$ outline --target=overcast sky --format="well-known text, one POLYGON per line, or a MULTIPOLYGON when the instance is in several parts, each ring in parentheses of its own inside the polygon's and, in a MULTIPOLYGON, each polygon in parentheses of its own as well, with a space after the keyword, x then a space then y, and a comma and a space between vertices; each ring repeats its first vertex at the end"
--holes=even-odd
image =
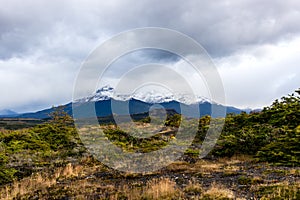
MULTIPOLYGON (((196 0, 182 1, 178 0, 166 1, 159 0, 139 1, 120 0, 98 1, 64 1, 60 0, 42 1, 30 0, 24 1, 18 0, 0 0, 0 89, 1 93, 0 104, 0 109, 12 109, 19 112, 33 111, 69 102, 72 98, 73 85, 81 65, 87 57, 99 44, 122 31, 149 26, 174 29, 190 36, 202 45, 207 51, 218 69, 224 85, 227 104, 243 108, 249 107, 258 108, 268 105, 275 99, 292 92, 300 86, 300 0, 242 0, 206 1, 196 0)), ((147 55, 135 54, 140 61, 147 62, 161 61, 164 56, 169 63, 179 61, 167 55, 151 53, 147 55)), ((107 74, 113 79, 121 70, 112 71, 107 74)))

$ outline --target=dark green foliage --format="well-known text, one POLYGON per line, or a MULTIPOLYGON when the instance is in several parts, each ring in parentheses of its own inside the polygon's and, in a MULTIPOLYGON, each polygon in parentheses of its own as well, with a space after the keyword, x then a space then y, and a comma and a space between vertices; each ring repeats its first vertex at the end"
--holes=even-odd
POLYGON ((74 137, 76 133, 74 129, 75 128, 67 127, 63 127, 51 124, 45 124, 45 125, 34 128, 34 132, 36 132, 40 133, 38 136, 40 140, 45 141, 49 144, 50 148, 55 151, 60 150, 66 148, 70 148, 72 149, 76 143, 72 141, 72 137, 74 137))
POLYGON ((51 164, 51 160, 55 160, 58 156, 60 158, 72 155, 80 156, 84 149, 80 142, 80 140, 72 123, 72 118, 69 116, 59 108, 51 115, 52 119, 47 123, 41 124, 33 128, 14 131, 9 131, 7 130, 0 132, 0 185, 11 181, 16 178, 22 178, 22 176, 30 174, 33 171, 29 171, 28 167, 24 166, 18 166, 18 159, 13 159, 16 158, 26 159, 23 161, 31 165, 30 170, 34 169, 34 167, 40 167, 51 164))
MULTIPOLYGON (((272 142, 261 149, 257 154, 259 160, 271 162, 277 164, 281 164, 289 166, 300 166, 300 146, 299 148, 300 140, 300 132, 297 127, 297 129, 295 130, 289 130, 285 132, 285 134, 280 135, 272 142)), ((300 125, 299 128, 300 130, 300 125)))
MULTIPOLYGON (((236 130, 229 132, 225 132, 224 130, 213 153, 218 156, 226 156, 230 157, 237 154, 255 155, 259 149, 269 143, 272 137, 272 127, 266 124, 256 124, 254 125, 246 126, 239 128, 236 130)), ((227 124, 224 126, 228 126, 227 124)))
POLYGON ((198 131, 194 141, 195 143, 199 143, 204 140, 207 133, 207 131, 209 127, 211 119, 211 117, 209 116, 205 116, 201 118, 200 118, 199 122, 198 131))
MULTIPOLYGON (((221 136, 211 154, 220 157, 230 157, 238 154, 256 156, 258 160, 287 165, 300 165, 300 135, 300 104, 299 91, 296 91, 297 94, 293 94, 276 101, 269 107, 264 108, 261 112, 253 112, 249 114, 244 112, 240 114, 231 114, 227 115, 221 136)), ((158 149, 167 144, 167 142, 159 143, 159 137, 153 137, 145 139, 138 139, 131 135, 129 135, 122 131, 118 130, 106 130, 107 137, 117 145, 128 150, 142 150, 139 148, 144 148, 143 152, 151 151, 158 149)), ((199 128, 194 141, 195 147, 202 143, 206 136, 208 128, 214 126, 210 116, 205 116, 199 119, 199 128)), ((181 116, 177 114, 168 116, 165 125, 171 127, 179 127, 182 121, 181 116)), ((191 148, 186 151, 186 155, 192 156, 197 155, 198 149, 191 148)), ((146 123, 150 121, 149 117, 142 122, 146 123)))
POLYGON ((1 138, 2 142, 7 146, 6 150, 9 152, 13 153, 14 152, 18 152, 26 150, 44 151, 49 149, 49 145, 44 141, 39 139, 38 135, 31 131, 27 132, 17 131, 15 131, 8 134, 3 134, 1 138))
POLYGON ((260 120, 266 123, 272 124, 273 126, 278 127, 285 127, 291 129, 295 129, 300 123, 300 92, 298 89, 295 94, 288 95, 287 97, 282 97, 280 101, 276 100, 270 107, 265 107, 261 114, 260 120))
POLYGON ((277 128, 277 132, 276 137, 273 137, 272 141, 267 145, 262 148, 257 154, 259 160, 264 161, 272 162, 278 164, 290 165, 294 166, 300 166, 300 102, 300 91, 297 89, 296 93, 282 98, 281 101, 275 101, 271 106, 264 109, 262 113, 262 118, 270 124, 277 128))
POLYGON ((6 167, 7 161, 8 163, 8 158, 4 153, 0 152, 0 185, 7 183, 13 180, 14 174, 17 172, 15 171, 17 170, 13 169, 6 167))
POLYGON ((168 116, 166 121, 165 124, 167 126, 175 127, 179 127, 181 122, 181 115, 179 114, 176 114, 168 116))
POLYGON ((76 145, 80 143, 80 140, 76 131, 75 127, 74 127, 72 118, 63 110, 63 107, 57 107, 54 112, 50 114, 51 119, 49 123, 43 124, 45 125, 35 127, 32 131, 39 133, 38 136, 40 140, 45 141, 49 144, 51 149, 55 151, 62 150, 71 150, 76 147, 76 145))
MULTIPOLYGON (((295 94, 289 95, 286 97, 281 98, 281 101, 277 100, 269 107, 264 108, 260 113, 249 113, 251 114, 242 113, 238 115, 228 115, 223 130, 222 134, 212 154, 218 156, 226 156, 230 157, 236 154, 256 155, 259 161, 267 161, 273 163, 287 165, 300 166, 300 104, 299 89, 295 94)), ((206 126, 205 124, 202 128, 206 126)))
POLYGON ((149 152, 157 150, 161 148, 167 144, 167 142, 161 139, 160 135, 155 135, 149 138, 138 138, 131 135, 119 129, 107 129, 103 131, 105 134, 111 142, 127 151, 133 151, 144 152, 149 152))

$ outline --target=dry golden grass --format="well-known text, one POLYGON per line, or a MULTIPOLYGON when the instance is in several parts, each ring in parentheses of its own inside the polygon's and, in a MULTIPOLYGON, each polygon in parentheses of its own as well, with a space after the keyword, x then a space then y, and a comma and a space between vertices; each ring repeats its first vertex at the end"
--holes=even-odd
POLYGON ((264 179, 262 177, 258 176, 253 176, 252 181, 251 181, 253 185, 256 184, 260 184, 264 183, 264 179))
POLYGON ((197 161, 195 164, 187 166, 189 169, 187 167, 186 171, 195 172, 201 172, 205 174, 208 174, 218 172, 227 172, 225 173, 235 172, 240 170, 240 166, 236 165, 239 163, 242 163, 247 161, 251 161, 252 159, 251 157, 247 156, 233 156, 235 157, 227 158, 218 158, 220 159, 214 161, 202 160, 197 161))
POLYGON ((185 187, 183 191, 185 191, 183 192, 189 195, 194 199, 198 199, 202 196, 204 188, 203 190, 203 188, 201 184, 195 181, 189 181, 189 184, 185 187))
POLYGON ((300 169, 291 169, 288 171, 288 175, 300 176, 300 169))
POLYGON ((53 175, 44 174, 40 173, 33 174, 29 177, 23 179, 19 181, 15 181, 10 185, 5 186, 4 188, 0 189, 0 199, 12 199, 17 197, 18 196, 22 196, 33 191, 38 190, 43 190, 56 184, 57 183, 57 179, 61 177, 67 178, 75 176, 79 176, 82 169, 82 167, 80 166, 73 166, 72 164, 68 164, 67 166, 63 168, 59 168, 55 171, 53 175))
POLYGON ((192 168, 192 165, 184 161, 178 161, 174 162, 168 166, 167 167, 168 170, 171 171, 175 171, 179 172, 186 171, 192 168))
POLYGON ((205 174, 209 174, 217 172, 227 172, 225 173, 235 172, 239 171, 241 168, 238 164, 246 161, 250 161, 252 157, 246 156, 235 156, 231 158, 222 158, 214 161, 204 160, 200 160, 195 163, 196 164, 192 164, 182 161, 178 161, 173 163, 167 167, 168 170, 173 171, 180 172, 195 173, 199 172, 205 174))
POLYGON ((235 155, 230 158, 225 158, 227 157, 221 158, 220 159, 219 157, 218 162, 223 163, 229 165, 237 164, 240 163, 250 161, 254 159, 251 156, 247 155, 235 155))
MULTIPOLYGON (((90 195, 102 196, 100 197, 113 200, 122 199, 134 200, 143 199, 238 199, 233 191, 235 186, 228 185, 227 186, 216 183, 203 187, 202 184, 206 185, 202 178, 209 178, 214 176, 204 176, 200 179, 192 177, 190 181, 187 185, 177 180, 178 186, 173 179, 164 177, 158 179, 159 171, 151 175, 147 181, 139 178, 143 175, 129 174, 116 174, 103 166, 104 165, 94 163, 92 158, 88 157, 80 161, 81 165, 75 165, 69 164, 62 168, 58 168, 52 173, 37 173, 0 189, 0 199, 10 199, 23 197, 32 197, 38 191, 39 198, 47 198, 54 194, 63 195, 67 192, 66 196, 76 199, 85 199, 90 198, 90 195), (95 172, 110 172, 109 178, 95 176, 95 172)), ((258 174, 251 176, 252 185, 249 191, 257 197, 264 199, 280 198, 295 199, 299 198, 300 181, 296 181, 292 184, 287 182, 279 182, 274 179, 274 182, 266 180, 258 174)), ((166 171, 161 171, 168 174, 168 170, 182 173, 191 172, 195 174, 212 174, 215 172, 234 172, 239 169, 238 165, 232 164, 239 162, 235 159, 224 159, 220 161, 213 161, 201 160, 194 164, 179 161, 169 166, 166 171)), ((288 174, 296 175, 300 172, 296 169, 289 169, 288 174)))
MULTIPOLYGON (((167 199, 178 196, 180 192, 176 187, 176 182, 173 181, 167 178, 160 178, 154 179, 148 181, 146 185, 142 187, 131 187, 127 184, 123 184, 122 186, 115 186, 114 184, 110 184, 95 182, 91 182, 87 179, 75 179, 65 186, 74 192, 76 199, 85 199, 85 195, 84 195, 88 188, 99 188, 103 191, 108 191, 110 200, 119 199, 125 195, 127 199, 139 199, 143 198, 152 199, 167 199)), ((59 180, 64 180, 68 178, 75 177, 79 177, 86 171, 92 170, 96 170, 96 166, 89 168, 85 169, 81 166, 73 166, 72 164, 68 164, 63 168, 59 168, 51 175, 43 173, 37 173, 32 175, 17 182, 16 181, 0 190, 0 199, 12 199, 16 198, 21 197, 27 194, 31 194, 35 191, 39 190, 46 193, 48 188, 57 184, 59 180)))
POLYGON ((174 196, 179 195, 179 191, 180 190, 176 189, 176 182, 173 181, 168 178, 164 178, 160 179, 156 179, 150 180, 147 184, 146 188, 143 191, 143 196, 144 196, 151 199, 166 199, 174 196))
POLYGON ((208 190, 203 193, 203 197, 207 197, 211 199, 234 199, 235 197, 234 192, 224 187, 223 185, 217 184, 214 182, 208 190))
POLYGON ((44 189, 56 183, 56 180, 52 178, 44 177, 40 174, 35 174, 30 177, 24 179, 18 182, 14 182, 9 186, 7 186, 0 191, 0 198, 3 199, 12 199, 17 197, 18 196, 22 196, 28 193, 29 192, 39 189, 44 189))
POLYGON ((129 185, 123 185, 120 189, 119 187, 119 191, 123 191, 123 193, 119 194, 121 193, 116 193, 116 194, 111 196, 110 198, 111 200, 115 200, 122 199, 121 197, 123 197, 125 193, 126 195, 126 199, 131 200, 136 200, 141 199, 141 188, 131 188, 127 186, 129 185))
POLYGON ((76 165, 78 166, 73 166, 70 162, 65 168, 61 168, 61 174, 58 174, 58 176, 61 176, 62 175, 66 177, 70 177, 75 176, 75 177, 79 176, 82 171, 82 166, 76 165))
POLYGON ((299 199, 300 195, 300 181, 297 181, 293 183, 290 183, 286 181, 282 182, 269 184, 261 184, 257 186, 252 186, 251 190, 256 191, 262 190, 263 189, 265 190, 262 195, 261 199, 263 200, 272 199, 299 199))
POLYGON ((210 162, 206 161, 202 160, 204 161, 200 161, 196 163, 195 162, 194 169, 196 168, 203 172, 216 172, 220 171, 224 164, 216 162, 210 162))

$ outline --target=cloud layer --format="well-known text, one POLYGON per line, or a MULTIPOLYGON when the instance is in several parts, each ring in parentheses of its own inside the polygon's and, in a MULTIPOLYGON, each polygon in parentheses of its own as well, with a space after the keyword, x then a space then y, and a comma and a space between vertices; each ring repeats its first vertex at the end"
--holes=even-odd
MULTIPOLYGON (((244 107, 260 107, 268 104, 274 99, 291 92, 298 87, 300 69, 298 65, 299 61, 300 15, 300 2, 296 0, 279 1, 281 0, 207 1, 192 0, 188 1, 128 1, 124 0, 100 1, 36 1, 32 0, 26 1, 10 0, 1 3, 0 12, 0 89, 1 93, 0 108, 11 108, 20 112, 40 109, 49 106, 71 101, 73 84, 80 66, 89 53, 105 40, 118 33, 129 29, 150 26, 162 27, 178 30, 190 36, 203 45, 211 56, 219 70, 224 83, 228 104, 244 107)), ((159 53, 138 58, 145 62, 162 59, 159 53)), ((113 73, 111 79, 117 76, 113 73)), ((176 64, 173 60, 169 63, 176 64)))

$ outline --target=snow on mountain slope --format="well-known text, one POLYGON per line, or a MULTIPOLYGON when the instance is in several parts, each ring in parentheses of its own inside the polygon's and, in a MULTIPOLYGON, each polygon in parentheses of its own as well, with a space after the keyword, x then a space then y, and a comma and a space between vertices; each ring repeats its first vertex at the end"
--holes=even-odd
POLYGON ((118 100, 125 101, 132 99, 134 99, 149 103, 162 103, 166 102, 175 101, 189 105, 194 103, 198 103, 211 102, 209 99, 201 96, 195 96, 184 94, 180 94, 164 93, 156 91, 136 92, 133 94, 119 94, 115 92, 114 88, 113 88, 109 86, 104 86, 96 91, 95 93, 91 95, 81 99, 74 101, 79 103, 100 101, 112 99, 118 100))

